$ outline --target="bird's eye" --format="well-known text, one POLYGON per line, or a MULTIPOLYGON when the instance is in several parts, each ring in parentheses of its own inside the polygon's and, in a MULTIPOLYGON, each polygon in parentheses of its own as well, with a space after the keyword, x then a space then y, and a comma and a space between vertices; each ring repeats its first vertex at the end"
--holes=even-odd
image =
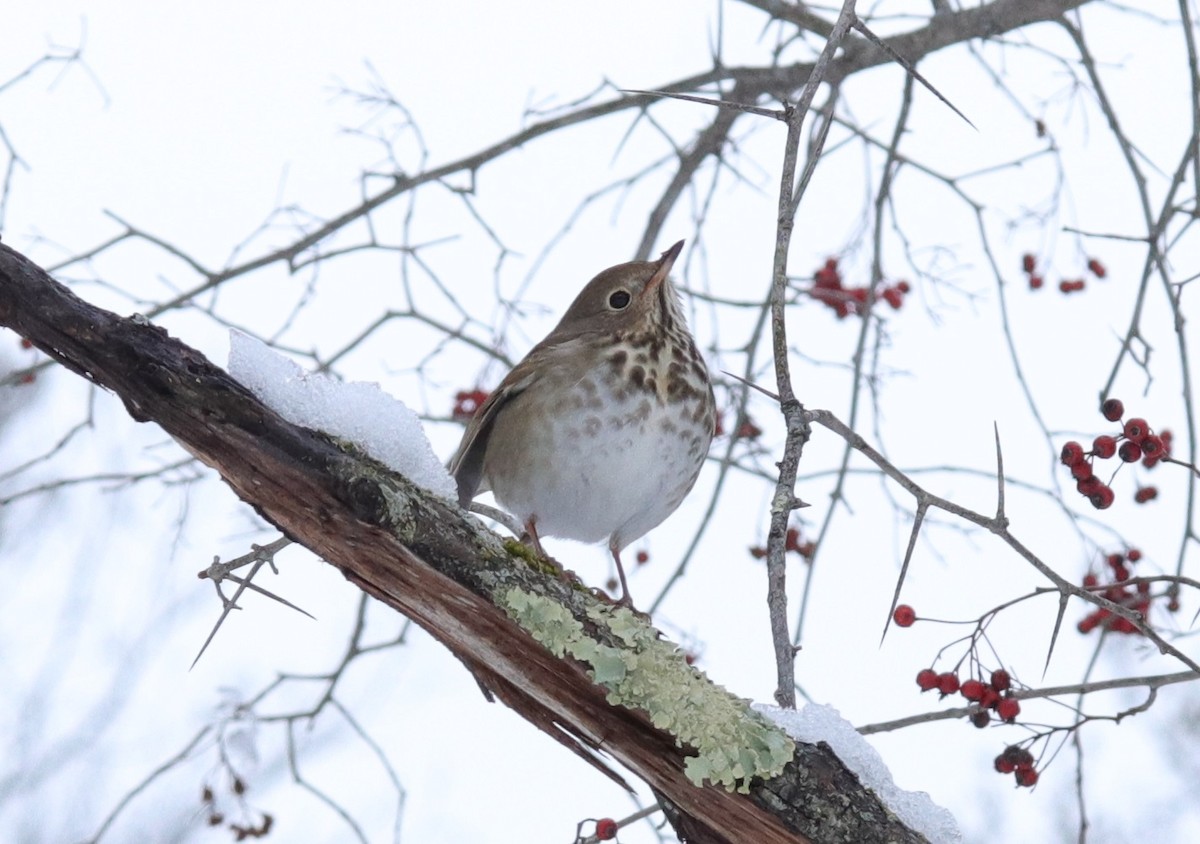
POLYGON ((611 308, 615 310, 621 310, 627 307, 631 300, 631 295, 627 290, 621 289, 612 293, 609 298, 608 303, 611 308))

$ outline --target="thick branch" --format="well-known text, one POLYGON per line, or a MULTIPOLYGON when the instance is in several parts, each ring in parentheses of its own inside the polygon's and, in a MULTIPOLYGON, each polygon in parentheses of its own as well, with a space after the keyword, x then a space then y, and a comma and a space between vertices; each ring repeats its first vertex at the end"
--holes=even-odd
POLYGON ((655 727, 646 712, 609 703, 610 688, 594 683, 583 662, 555 656, 514 619, 513 607, 500 597, 518 593, 555 603, 604 647, 629 650, 610 609, 588 591, 525 559, 453 504, 426 493, 370 461, 342 451, 321 434, 286 423, 204 356, 139 317, 126 319, 85 303, 17 252, 0 243, 0 324, 15 329, 64 366, 115 393, 137 421, 154 421, 222 477, 240 497, 288 535, 334 565, 363 590, 417 622, 461 659, 494 694, 519 714, 602 769, 601 751, 637 773, 667 802, 678 827, 693 842, 920 841, 921 837, 900 825, 825 746, 800 745, 780 776, 751 782, 749 795, 710 785, 697 787, 685 776, 685 762, 696 750, 679 744, 675 734, 655 727))

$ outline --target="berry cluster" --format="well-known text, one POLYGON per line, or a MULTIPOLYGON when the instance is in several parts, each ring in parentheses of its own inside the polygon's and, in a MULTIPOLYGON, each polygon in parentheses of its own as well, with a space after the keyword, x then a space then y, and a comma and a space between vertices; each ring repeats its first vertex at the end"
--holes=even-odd
MULTIPOLYGON (((805 540, 799 527, 788 527, 785 538, 785 552, 794 552, 803 558, 805 562, 811 562, 816 550, 815 542, 809 540, 805 540)), ((769 552, 765 546, 752 546, 749 550, 752 557, 756 559, 764 559, 769 552)))
MULTIPOLYGON (((1044 276, 1037 271, 1037 261, 1034 255, 1027 253, 1022 256, 1022 270, 1026 274, 1030 290, 1037 290, 1043 287, 1045 282, 1044 276)), ((1062 279, 1059 283, 1059 290, 1065 294, 1082 291, 1086 286, 1083 277, 1072 279, 1062 279)), ((1088 271, 1098 279, 1104 279, 1108 273, 1106 268, 1097 258, 1089 258, 1087 265, 1088 271)))
POLYGON ((931 667, 919 671, 915 680, 923 692, 937 689, 943 698, 956 692, 976 706, 971 709, 970 720, 977 728, 987 727, 992 719, 988 711, 994 711, 999 720, 1012 724, 1021 712, 1019 701, 1011 695, 1012 682, 1009 673, 1003 669, 992 671, 989 680, 971 678, 961 682, 955 672, 936 672, 931 667))
MULTIPOLYGON (((865 312, 870 290, 867 286, 845 287, 836 258, 831 257, 814 274, 814 283, 811 293, 814 299, 829 306, 840 320, 851 314, 860 315, 865 312)), ((908 281, 900 281, 893 285, 883 286, 876 291, 877 298, 885 301, 894 309, 898 309, 902 306, 905 296, 911 289, 908 281)))
MULTIPOLYGON (((968 720, 977 728, 985 728, 997 721, 1013 725, 1021 713, 1021 706, 1016 694, 1013 678, 1007 670, 1000 668, 987 672, 980 663, 977 652, 978 639, 984 635, 982 627, 971 637, 968 655, 962 659, 955 670, 939 672, 934 668, 924 668, 917 673, 916 682, 922 692, 937 690, 942 699, 957 693, 969 702, 967 713, 968 720), (971 666, 967 669, 968 679, 960 680, 958 670, 968 658, 971 666)), ((1029 787, 1037 782, 1038 774, 1034 767, 1034 759, 1028 751, 1012 746, 996 759, 996 769, 1004 773, 1016 773, 1018 785, 1029 787)), ((909 627, 919 618, 911 605, 901 604, 893 611, 893 621, 900 627, 909 627)))
MULTIPOLYGON (((1077 441, 1068 441, 1062 448, 1061 461, 1070 471, 1079 493, 1088 498, 1096 509, 1105 509, 1113 504, 1114 494, 1110 486, 1094 474, 1094 459, 1108 459, 1116 455, 1125 463, 1141 462, 1144 468, 1152 468, 1171 454, 1172 435, 1168 429, 1156 435, 1144 418, 1134 417, 1123 422, 1121 431, 1114 435, 1099 435, 1093 441, 1091 450, 1085 451, 1083 445, 1077 441)), ((1119 399, 1111 398, 1102 403, 1101 412, 1109 422, 1120 422, 1124 416, 1124 405, 1119 399)), ((1140 487, 1135 494, 1135 502, 1144 503, 1157 497, 1157 488, 1152 487, 1140 487)))
MULTIPOLYGON (((1152 601, 1156 596, 1151 594, 1149 582, 1130 583, 1131 575, 1129 567, 1142 559, 1142 552, 1134 547, 1123 552, 1108 553, 1104 559, 1107 566, 1104 576, 1090 570, 1084 577, 1082 583, 1084 588, 1098 592, 1111 602, 1134 610, 1146 619, 1152 601)), ((1127 634, 1138 634, 1142 632, 1128 619, 1120 616, 1105 608, 1096 608, 1076 625, 1080 633, 1086 634, 1096 629, 1127 634)), ((1180 605, 1176 595, 1169 593, 1170 597, 1166 607, 1169 612, 1177 611, 1180 605)))
POLYGON ((464 422, 470 421, 476 412, 488 398, 489 393, 479 388, 468 391, 458 391, 455 395, 455 402, 453 406, 451 416, 455 421, 464 422))
POLYGON ((999 755, 994 759, 994 765, 997 772, 1004 774, 1013 773, 1019 787, 1031 787, 1038 782, 1038 773, 1034 767, 1035 761, 1029 750, 1015 745, 1010 745, 999 755))

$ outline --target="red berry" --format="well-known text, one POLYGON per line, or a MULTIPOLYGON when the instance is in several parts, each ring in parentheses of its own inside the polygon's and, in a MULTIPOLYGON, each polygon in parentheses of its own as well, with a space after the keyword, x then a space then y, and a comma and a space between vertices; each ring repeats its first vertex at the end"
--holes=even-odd
POLYGON ((1018 785, 1022 787, 1031 787, 1037 783, 1038 779, 1038 772, 1030 767, 1023 767, 1016 770, 1014 774, 1018 785))
POLYGON ((1007 671, 1003 669, 998 669, 992 672, 991 679, 991 684, 994 689, 1000 692, 1007 691, 1011 685, 1011 678, 1007 671))
POLYGON ((750 555, 756 559, 764 559, 768 554, 767 548, 760 546, 754 546, 749 549, 750 555))
POLYGON ((1077 482, 1077 491, 1081 494, 1089 498, 1093 495, 1098 493, 1105 485, 1098 477, 1093 475, 1089 477, 1082 479, 1077 482))
POLYGON ((1081 279, 1074 280, 1061 280, 1059 286, 1061 292, 1066 293, 1076 292, 1084 289, 1086 283, 1081 279))
POLYGON ((1146 486, 1138 489, 1135 493, 1134 499, 1136 503, 1145 503, 1156 498, 1158 494, 1157 488, 1153 486, 1146 486))
POLYGON ((911 289, 909 282, 902 280, 897 283, 896 288, 898 290, 903 294, 908 294, 911 289))
POLYGON ((596 822, 595 836, 598 840, 605 841, 614 839, 618 831, 618 827, 615 821, 610 818, 602 818, 596 822))
POLYGON ((979 701, 980 706, 986 709, 990 709, 995 708, 1000 699, 999 693, 991 686, 987 685, 984 689, 983 694, 979 701))
POLYGON ((1113 572, 1114 580, 1117 582, 1126 581, 1129 577, 1129 573, 1127 569, 1124 565, 1118 565, 1113 567, 1113 572))
POLYGON ((1069 466, 1073 466, 1083 461, 1085 457, 1085 454, 1082 445, 1076 441, 1069 441, 1063 446, 1060 459, 1063 464, 1069 466))
POLYGON ((1106 277, 1106 268, 1097 258, 1090 258, 1087 264, 1088 269, 1098 278, 1102 279, 1106 277))
POLYGON ((639 550, 635 557, 637 564, 642 565, 646 564, 649 560, 649 555, 647 551, 643 550, 639 550))
POLYGON ((899 309, 903 303, 903 295, 899 289, 895 287, 884 288, 881 297, 894 309, 899 309))
POLYGON ((1148 434, 1141 439, 1139 444, 1145 456, 1151 458, 1157 458, 1161 456, 1164 450, 1164 445, 1162 439, 1158 436, 1152 434, 1148 434))
POLYGON ((893 620, 897 626, 905 628, 909 627, 914 623, 917 618, 915 611, 910 605, 904 604, 897 606, 893 614, 893 620))
POLYGON ((27 350, 33 348, 33 342, 27 338, 20 338, 20 347, 27 350))
POLYGON ((1018 701, 1013 698, 1004 698, 999 701, 996 708, 997 714, 1001 719, 1010 723, 1014 722, 1020 711, 1020 706, 1018 701))
POLYGON ((1098 457, 1102 459, 1107 459, 1112 457, 1116 452, 1117 442, 1114 437, 1106 435, 1096 436, 1093 442, 1093 453, 1098 457))
POLYGON ((1027 253, 1022 256, 1022 269, 1027 274, 1032 273, 1036 266, 1036 259, 1034 255, 1029 253, 1027 253))
POLYGON ((1094 472, 1091 464, 1085 461, 1080 461, 1070 466, 1070 471, 1072 475, 1076 480, 1081 481, 1093 476, 1094 472))
POLYGON ((938 675, 937 685, 938 689, 942 696, 952 695, 959 690, 959 681, 956 674, 952 672, 946 672, 938 675))
POLYGON ((980 709, 972 714, 970 718, 975 727, 982 729, 987 727, 990 724, 991 720, 989 713, 984 709, 980 709))
POLYGON ((1095 493, 1089 496, 1089 500, 1096 509, 1107 509, 1113 502, 1115 497, 1111 488, 1103 484, 1095 493))
POLYGON ((1029 287, 1034 290, 1039 289, 1044 285, 1044 279, 1039 275, 1029 275, 1029 287))
POLYGON ((1024 748, 1016 746, 1016 744, 1009 744, 1000 755, 996 756, 996 770, 1000 772, 1000 762, 1003 761, 1005 765, 1009 766, 1007 771, 1003 771, 1000 773, 1006 773, 1020 767, 1033 767, 1033 755, 1024 748))
POLYGON ((939 676, 936 672, 931 669, 927 668, 919 671, 916 680, 922 691, 928 691, 938 686, 939 676))
POLYGON ((841 285, 841 279, 835 267, 831 268, 827 266, 817 271, 814 276, 814 284, 816 288, 824 290, 833 290, 840 289, 841 285))
MULTIPOLYGON (((1142 464, 1147 468, 1151 468, 1161 460, 1170 456, 1172 445, 1173 435, 1169 429, 1160 432, 1157 436, 1157 443, 1161 443, 1161 449, 1151 457, 1149 454, 1142 464)), ((1155 435, 1150 435, 1141 442, 1145 451, 1147 441, 1155 435)))
POLYGON ((1150 431, 1149 425, 1145 419, 1138 417, 1134 417, 1125 422, 1123 432, 1126 438, 1136 443, 1141 441, 1150 431))
POLYGON ((1128 619, 1121 617, 1115 617, 1110 619, 1107 626, 1111 631, 1121 633, 1130 634, 1139 632, 1134 624, 1128 619))
POLYGON ((1163 450, 1159 458, 1165 458, 1170 456, 1172 449, 1173 436, 1171 431, 1168 428, 1159 433, 1159 438, 1162 442, 1163 450))
POLYGON ((33 383, 36 379, 36 373, 32 372, 23 373, 19 379, 19 384, 28 384, 33 383))
POLYGON ((1131 563, 1137 563, 1143 556, 1141 551, 1137 549, 1130 549, 1127 553, 1127 560, 1131 563))
POLYGON ((1082 583, 1084 588, 1091 588, 1097 586, 1098 580, 1096 574, 1090 572, 1084 576, 1082 583))
POLYGON ((972 679, 962 683, 959 691, 962 696, 968 700, 973 701, 977 701, 981 700, 984 694, 986 687, 982 682, 976 679, 972 679))
POLYGON ((1114 568, 1121 565, 1125 559, 1123 554, 1114 552, 1107 555, 1106 561, 1109 566, 1114 568))
POLYGON ((452 411, 452 418, 458 421, 467 421, 471 419, 479 408, 487 400, 489 393, 477 388, 470 391, 460 391, 455 394, 455 401, 452 411))
POLYGON ((1121 460, 1128 463, 1137 462, 1142 456, 1141 448, 1135 443, 1131 441, 1125 441, 1120 447, 1118 453, 1121 460))
POLYGON ((1014 752, 1017 748, 1010 746, 994 759, 994 766, 997 771, 1001 773, 1010 773, 1014 771, 1017 765, 1016 756, 1014 752))
POLYGON ((1102 415, 1109 421, 1115 422, 1120 420, 1124 413, 1123 401, 1115 398, 1110 398, 1103 402, 1101 408, 1102 415))

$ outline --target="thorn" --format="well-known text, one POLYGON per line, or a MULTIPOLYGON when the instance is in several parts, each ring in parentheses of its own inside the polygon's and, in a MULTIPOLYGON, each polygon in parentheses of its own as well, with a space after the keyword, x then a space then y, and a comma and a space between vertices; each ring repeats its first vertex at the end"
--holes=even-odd
POLYGON ((899 64, 917 81, 970 126, 978 132, 978 127, 969 119, 916 70, 914 65, 900 55, 889 45, 872 32, 862 21, 855 16, 852 26, 872 43, 886 53, 899 64))
POLYGON ((769 109, 752 105, 671 92, 631 89, 619 89, 622 93, 670 98, 714 106, 722 108, 728 108, 780 120, 787 120, 787 110, 769 109))
POLYGON ((756 390, 777 402, 781 401, 778 395, 745 378, 725 370, 721 370, 722 373, 756 390))

